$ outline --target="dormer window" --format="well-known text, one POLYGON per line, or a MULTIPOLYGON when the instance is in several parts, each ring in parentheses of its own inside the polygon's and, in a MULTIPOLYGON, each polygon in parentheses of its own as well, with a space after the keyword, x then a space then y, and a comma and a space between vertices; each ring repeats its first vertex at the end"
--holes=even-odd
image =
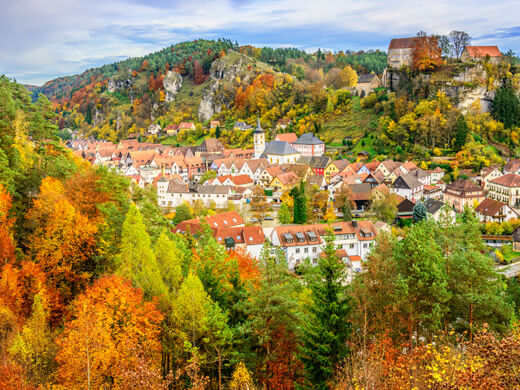
POLYGON ((298 242, 302 243, 305 242, 305 237, 303 233, 299 232, 297 232, 296 234, 295 232, 296 239, 297 237, 298 242))
POLYGON ((293 244, 293 238, 291 234, 290 233, 286 233, 283 235, 286 242, 291 244, 292 242, 293 244))

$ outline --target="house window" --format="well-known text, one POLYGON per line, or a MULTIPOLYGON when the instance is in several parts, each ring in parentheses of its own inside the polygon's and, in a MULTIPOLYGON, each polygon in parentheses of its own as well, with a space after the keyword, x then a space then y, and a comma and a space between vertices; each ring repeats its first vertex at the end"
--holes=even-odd
POLYGON ((306 248, 308 247, 304 248, 304 253, 308 253, 308 248, 306 248))
POLYGON ((300 248, 296 248, 295 253, 299 254, 300 252, 300 248))

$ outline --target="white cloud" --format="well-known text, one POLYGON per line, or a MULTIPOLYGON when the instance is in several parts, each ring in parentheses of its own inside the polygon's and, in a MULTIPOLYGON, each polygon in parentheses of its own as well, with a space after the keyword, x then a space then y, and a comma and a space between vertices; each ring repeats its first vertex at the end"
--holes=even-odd
MULTIPOLYGON (((41 83, 49 77, 83 71, 86 67, 121 56, 139 56, 179 41, 201 37, 229 37, 243 44, 261 42, 261 46, 296 46, 307 49, 317 47, 337 49, 384 48, 392 37, 414 34, 420 30, 438 34, 446 34, 453 29, 462 29, 477 37, 492 34, 496 31, 516 27, 520 4, 517 0, 505 0, 501 2, 449 0, 419 4, 416 0, 389 1, 385 0, 346 1, 336 0, 268 0, 264 1, 198 0, 185 1, 171 0, 92 0, 87 2, 79 0, 13 0, 6 3, 0 17, 0 63, 0 70, 21 80, 41 83)), ((513 37, 497 39, 489 37, 477 42, 498 43, 502 48, 520 50, 520 39, 513 37)))

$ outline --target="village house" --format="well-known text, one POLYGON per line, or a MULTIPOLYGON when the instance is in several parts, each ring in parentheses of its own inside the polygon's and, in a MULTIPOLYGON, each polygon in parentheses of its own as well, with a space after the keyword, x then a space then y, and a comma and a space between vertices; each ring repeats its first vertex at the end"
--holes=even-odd
POLYGON ((278 130, 282 129, 282 130, 286 129, 288 125, 292 123, 292 122, 290 119, 286 118, 282 118, 277 121, 276 128, 278 130))
POLYGON ((465 47, 461 55, 462 62, 482 61, 489 59, 491 63, 499 63, 502 59, 502 55, 500 51, 497 46, 465 46, 465 47))
POLYGON ((214 120, 210 121, 210 128, 212 129, 216 128, 220 126, 220 122, 217 120, 214 120))
POLYGON ((252 129, 254 127, 252 126, 247 124, 243 121, 236 121, 234 124, 234 130, 237 131, 247 131, 252 129))
POLYGON ((195 155, 199 155, 202 153, 219 153, 223 151, 224 147, 221 141, 215 138, 206 138, 208 139, 204 139, 200 145, 196 147, 195 151, 195 155))
POLYGON ((453 207, 455 211, 460 212, 466 207, 472 208, 475 205, 480 203, 484 198, 484 189, 469 180, 463 179, 457 179, 457 180, 447 185, 445 189, 443 198, 444 202, 453 207))
POLYGON ((439 180, 440 180, 444 177, 445 173, 445 172, 442 168, 438 167, 436 167, 436 168, 432 170, 428 170, 427 172, 429 172, 431 179, 431 184, 437 184, 439 180))
POLYGON ((348 166, 349 163, 348 160, 333 160, 335 161, 331 161, 325 169, 323 174, 327 181, 329 181, 332 176, 336 175, 348 166))
POLYGON ((227 176, 219 176, 212 180, 208 180, 204 185, 223 185, 227 186, 246 187, 252 187, 254 184, 253 180, 250 176, 246 175, 239 175, 235 176, 229 175, 227 176))
MULTIPOLYGON (((429 198, 424 201, 425 206, 427 211, 428 219, 435 221, 439 221, 443 215, 445 203, 438 199, 429 198)), ((456 213, 450 208, 446 211, 448 217, 454 222, 456 218, 456 213)))
POLYGON ((269 187, 271 187, 275 191, 285 192, 295 186, 301 179, 292 171, 287 172, 281 173, 274 177, 272 181, 269 183, 269 187))
POLYGON ((310 133, 305 133, 292 143, 292 146, 303 156, 322 156, 325 152, 325 143, 312 134, 310 133))
POLYGON ((497 166, 491 166, 485 168, 481 170, 480 181, 481 187, 482 185, 485 190, 489 189, 489 185, 490 181, 495 179, 504 175, 498 168, 497 166))
MULTIPOLYGON (((329 226, 322 224, 314 224, 310 225, 285 225, 275 227, 270 235, 270 239, 274 246, 280 247, 284 252, 289 269, 295 269, 307 258, 311 260, 311 263, 316 264, 319 256, 322 251, 321 247, 328 232, 329 226)), ((365 261, 374 244, 377 232, 373 223, 368 221, 337 222, 330 225, 335 238, 335 244, 338 249, 342 249, 346 251, 348 256, 359 256, 365 261)))
POLYGON ((282 173, 282 168, 278 165, 273 165, 275 166, 270 166, 263 169, 260 174, 259 177, 259 185, 263 187, 267 187, 273 180, 276 176, 282 173))
POLYGON ((179 131, 186 130, 186 131, 195 130, 196 128, 195 124, 192 122, 181 122, 179 126, 179 131))
POLYGON ((220 229, 231 227, 244 227, 244 220, 237 211, 228 211, 228 212, 224 212, 202 218, 199 217, 181 222, 175 227, 175 233, 188 233, 195 234, 203 230, 201 226, 204 220, 215 233, 220 229))
POLYGON ((424 184, 420 181, 414 176, 408 173, 405 173, 396 178, 396 179, 390 188, 391 192, 401 196, 414 202, 420 200, 423 196, 424 184))
POLYGON ((237 226, 216 228, 214 236, 217 242, 222 245, 228 250, 245 250, 245 252, 254 258, 258 259, 261 255, 263 246, 265 242, 265 236, 262 227, 257 225, 252 225, 250 226, 237 226))
POLYGON ((423 198, 426 199, 441 199, 443 196, 443 188, 439 186, 435 185, 424 185, 423 194, 423 198))
POLYGON ((197 202, 205 207, 220 208, 224 208, 228 207, 229 198, 233 193, 231 187, 220 185, 216 186, 212 185, 180 185, 175 182, 171 182, 159 180, 157 183, 157 193, 159 206, 165 208, 174 208, 186 202, 193 205, 197 202))
POLYGON ((503 172, 504 174, 511 173, 520 174, 520 159, 511 159, 504 165, 503 172))
POLYGON ((404 67, 411 68, 413 63, 413 56, 416 49, 420 44, 422 40, 426 40, 426 37, 412 37, 408 38, 404 38, 392 39, 389 45, 388 50, 387 59, 389 68, 396 69, 400 69, 404 67))
POLYGON ((482 222, 496 222, 500 223, 508 220, 516 219, 519 217, 518 213, 507 204, 490 198, 486 198, 476 207, 475 211, 476 217, 482 222))
POLYGON ((297 164, 308 165, 316 175, 324 176, 324 172, 326 168, 330 165, 331 161, 330 157, 326 156, 302 156, 298 159, 297 164))
POLYGON ((520 175, 512 173, 507 174, 492 180, 490 180, 488 187, 489 193, 489 197, 492 199, 503 202, 514 208, 520 208, 520 175))
POLYGON ((391 175, 392 172, 400 167, 401 163, 391 160, 383 160, 378 166, 375 171, 376 172, 381 172, 384 177, 387 178, 391 175))
POLYGON ((179 130, 179 125, 171 124, 167 126, 166 126, 164 130, 167 136, 175 136, 178 134, 179 130))
POLYGON ((381 81, 379 77, 374 73, 364 74, 359 75, 358 80, 356 86, 352 88, 358 96, 363 97, 367 96, 377 88, 381 87, 381 81))

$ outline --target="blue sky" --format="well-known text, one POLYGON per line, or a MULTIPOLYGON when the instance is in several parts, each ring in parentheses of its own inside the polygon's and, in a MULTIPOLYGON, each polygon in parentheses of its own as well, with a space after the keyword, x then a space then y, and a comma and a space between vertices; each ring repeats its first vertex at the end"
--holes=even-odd
POLYGON ((441 0, 433 2, 423 2, 408 0, 276 0, 116 0, 5 0, 0 15, 0 73, 16 78, 20 82, 38 85, 56 77, 78 73, 86 69, 130 57, 143 55, 177 42, 199 38, 228 38, 243 44, 278 47, 292 46, 312 51, 319 48, 331 50, 386 49, 391 38, 415 35, 420 29, 433 34, 446 34, 455 29, 467 31, 473 38, 473 44, 497 44, 503 52, 511 49, 520 54, 520 0, 482 1, 441 0))

